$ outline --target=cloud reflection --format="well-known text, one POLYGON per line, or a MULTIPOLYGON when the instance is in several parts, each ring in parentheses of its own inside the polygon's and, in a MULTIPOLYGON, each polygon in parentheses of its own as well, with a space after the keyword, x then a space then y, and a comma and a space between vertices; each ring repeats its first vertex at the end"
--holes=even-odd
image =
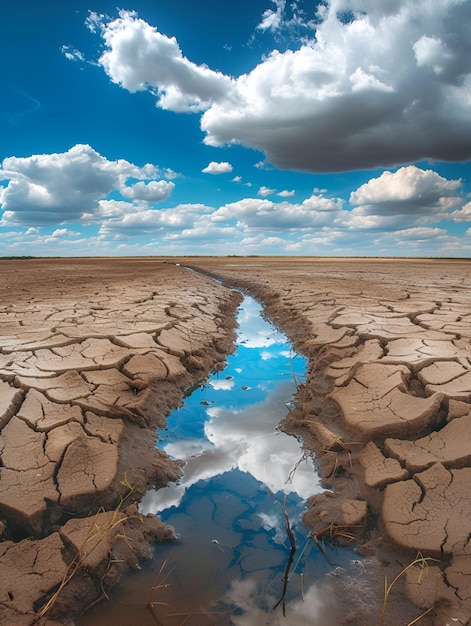
POLYGON ((254 405, 234 418, 232 411, 224 407, 212 407, 212 415, 205 427, 206 436, 218 450, 231 450, 237 444, 239 455, 237 461, 237 468, 248 473, 268 487, 272 493, 295 493, 304 499, 315 493, 318 483, 311 458, 300 464, 295 471, 295 465, 301 456, 299 442, 294 438, 275 430, 277 424, 284 414, 283 407, 278 397, 288 397, 283 392, 283 388, 291 387, 290 382, 278 386, 276 397, 268 402, 254 405))
POLYGON ((286 403, 296 391, 292 374, 292 354, 285 338, 261 316, 261 306, 251 298, 245 298, 238 315, 238 340, 245 344, 235 352, 225 371, 225 378, 220 373, 210 380, 204 391, 204 410, 196 391, 188 400, 188 417, 180 424, 178 434, 163 448, 167 454, 185 462, 184 473, 179 483, 147 494, 140 505, 143 512, 160 512, 172 506, 178 506, 187 490, 199 481, 210 479, 235 469, 251 476, 264 485, 269 492, 282 495, 295 494, 304 500, 321 489, 311 457, 302 461, 302 451, 298 440, 277 430, 280 421, 286 414, 286 403), (195 425, 200 419, 202 439, 189 436, 188 424, 195 425), (196 408, 192 411, 192 402, 196 408))
MULTIPOLYGON (((304 591, 303 597, 286 603, 286 616, 280 611, 263 610, 260 606, 261 591, 254 579, 246 579, 246 580, 234 582, 222 601, 226 605, 234 607, 234 612, 231 616, 231 622, 236 626, 284 626, 288 625, 293 626, 334 626, 342 624, 343 620, 338 603, 338 599, 329 585, 325 584, 314 584, 304 591), (243 609, 243 615, 237 615, 237 609, 243 609)), ((263 601, 271 607, 277 602, 278 598, 263 595, 263 601)))
MULTIPOLYGON (((278 423, 286 414, 285 399, 292 397, 294 384, 289 377, 271 389, 264 383, 258 387, 267 386, 265 401, 241 407, 223 403, 219 397, 216 403, 205 408, 206 419, 203 426, 205 439, 179 439, 166 445, 164 449, 169 456, 185 461, 184 474, 178 484, 147 493, 141 504, 141 511, 158 513, 172 506, 178 506, 187 490, 201 480, 207 480, 231 470, 237 469, 252 476, 274 494, 297 494, 303 501, 321 489, 311 457, 302 460, 302 451, 298 440, 277 430, 278 423)), ((238 396, 242 395, 250 401, 250 391, 245 392, 235 389, 235 380, 212 381, 221 384, 211 385, 214 390, 226 393, 226 383, 238 396)))
MULTIPOLYGON (((306 532, 300 521, 306 499, 321 489, 312 459, 303 457, 302 447, 297 439, 278 430, 279 423, 287 413, 286 406, 296 391, 295 376, 302 379, 305 362, 300 358, 295 360, 286 339, 260 316, 260 308, 254 300, 246 298, 239 314, 239 347, 228 359, 226 368, 185 400, 184 410, 174 412, 169 418, 162 443, 167 441, 163 448, 171 456, 185 461, 184 473, 179 483, 147 493, 141 504, 141 512, 162 513, 163 519, 174 526, 189 550, 182 554, 171 552, 179 566, 179 576, 202 578, 201 559, 207 564, 207 587, 213 591, 207 598, 203 590, 198 591, 198 602, 208 607, 218 597, 216 610, 229 611, 234 626, 286 623, 281 612, 271 610, 279 598, 282 573, 286 563, 286 509, 298 544, 307 545, 306 532), (214 559, 224 560, 224 568, 215 575, 218 566, 214 559), (216 539, 219 550, 215 550, 211 539, 216 539)), ((299 570, 304 572, 306 589, 305 602, 298 602, 299 592, 293 588, 286 599, 290 614, 290 624, 335 623, 314 621, 327 597, 316 587, 312 586, 312 573, 302 549, 299 570)))
POLYGON ((233 379, 226 379, 222 380, 214 379, 216 380, 212 380, 208 383, 213 389, 218 390, 225 390, 227 391, 233 389, 235 385, 235 383, 233 379))
POLYGON ((260 307, 256 301, 248 297, 244 302, 244 306, 240 310, 238 317, 239 325, 238 342, 248 348, 267 348, 280 342, 280 334, 275 328, 270 326, 260 315, 260 307))

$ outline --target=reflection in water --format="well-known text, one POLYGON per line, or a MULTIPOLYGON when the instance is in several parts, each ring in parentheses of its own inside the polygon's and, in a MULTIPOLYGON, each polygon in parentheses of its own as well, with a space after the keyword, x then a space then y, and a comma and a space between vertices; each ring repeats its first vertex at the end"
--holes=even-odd
MULTIPOLYGON (((157 513, 174 528, 179 538, 176 542, 158 546, 152 568, 154 575, 163 567, 154 596, 155 610, 163 624, 190 623, 240 626, 326 624, 333 626, 342 622, 333 612, 324 576, 333 569, 315 546, 301 520, 306 498, 321 490, 311 457, 303 458, 300 442, 276 429, 287 412, 287 405, 296 391, 296 381, 303 378, 306 363, 300 356, 293 354, 285 337, 261 317, 259 304, 247 297, 239 311, 238 348, 228 359, 226 368, 186 399, 184 406, 169 415, 166 428, 159 433, 158 445, 171 456, 185 461, 184 474, 178 484, 147 493, 141 504, 141 512, 157 513), (280 606, 274 611, 283 589, 283 577, 290 550, 285 518, 286 510, 297 546, 286 594, 286 619, 280 606)), ((114 617, 114 625, 153 623, 142 616, 142 606, 127 622, 123 608, 114 617)), ((338 564, 347 557, 340 550, 328 556, 338 564)), ((150 587, 152 581, 142 592, 142 602, 150 587)))
MULTIPOLYGON (((301 453, 299 441, 277 431, 278 422, 287 414, 287 403, 296 391, 295 381, 302 378, 305 367, 305 360, 290 351, 286 338, 260 316, 260 307, 252 298, 246 298, 239 312, 238 349, 229 359, 223 374, 216 375, 187 399, 183 408, 177 410, 168 418, 167 428, 160 433, 159 446, 172 457, 186 461, 184 475, 179 483, 146 494, 141 507, 143 512, 162 512, 172 506, 178 506, 189 489, 201 480, 207 480, 233 470, 239 470, 260 481, 260 487, 278 497, 293 494, 304 500, 318 490, 316 474, 310 456, 299 463, 301 453)), ((168 518, 171 513, 161 515, 168 518)))
POLYGON ((169 590, 159 594, 159 600, 178 607, 181 613, 195 613, 202 610, 219 613, 217 623, 250 624, 275 623, 272 611, 282 591, 284 570, 290 550, 284 513, 286 507, 298 547, 293 564, 292 575, 286 600, 292 603, 292 624, 304 624, 308 614, 313 621, 313 604, 322 605, 317 587, 311 583, 327 570, 300 521, 306 499, 320 490, 312 459, 303 457, 298 440, 277 430, 278 423, 287 414, 287 404, 296 391, 296 382, 303 378, 306 362, 292 352, 286 338, 262 317, 260 307, 252 298, 246 298, 239 311, 238 349, 228 359, 226 368, 188 398, 184 406, 169 417, 166 429, 160 433, 159 446, 171 456, 185 461, 184 474, 179 483, 146 494, 141 506, 142 511, 157 513, 175 528, 180 540, 159 550, 159 555, 175 565, 169 590), (303 594, 302 609, 295 608, 303 594))

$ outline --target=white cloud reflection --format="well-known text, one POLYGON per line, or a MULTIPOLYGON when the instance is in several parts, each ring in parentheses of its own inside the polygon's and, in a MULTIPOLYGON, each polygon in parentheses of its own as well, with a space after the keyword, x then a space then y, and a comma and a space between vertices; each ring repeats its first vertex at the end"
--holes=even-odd
POLYGON ((215 379, 216 380, 209 381, 209 384, 213 389, 218 390, 224 390, 228 391, 235 387, 235 383, 233 379, 225 379, 221 380, 215 379))
MULTIPOLYGON (((241 607, 244 611, 242 615, 238 615, 234 612, 231 619, 235 626, 280 626, 288 624, 292 626, 324 626, 328 624, 332 626, 343 623, 341 608, 332 588, 327 584, 314 584, 304 591, 303 597, 286 603, 286 617, 282 612, 266 611, 260 608, 259 603, 261 592, 256 580, 252 579, 247 579, 242 581, 236 581, 231 586, 223 600, 224 604, 237 607, 241 607)), ((272 601, 272 607, 279 598, 273 597, 264 597, 264 601, 268 604, 272 601)))
POLYGON ((267 324, 260 315, 260 309, 258 304, 252 299, 247 299, 238 316, 239 325, 240 325, 238 336, 239 336, 239 343, 248 348, 267 348, 275 344, 280 342, 280 336, 277 330, 267 324))
POLYGON ((184 440, 175 442, 165 447, 165 451, 171 456, 185 461, 184 475, 177 485, 171 484, 166 488, 148 492, 142 501, 141 508, 142 512, 160 512, 172 506, 178 506, 187 489, 201 480, 207 480, 231 470, 236 469, 251 475, 273 493, 296 494, 304 500, 321 490, 312 460, 308 458, 295 467, 302 455, 299 442, 294 438, 275 430, 276 426, 285 413, 280 399, 287 396, 286 390, 290 385, 289 381, 278 386, 277 393, 267 402, 253 405, 248 409, 240 411, 225 407, 209 407, 206 411, 210 418, 205 424, 204 429, 207 440, 199 445, 197 440, 184 440))
MULTIPOLYGON (((207 387, 224 392, 211 405, 198 409, 205 413, 204 430, 205 439, 182 438, 163 447, 166 453, 185 462, 184 473, 179 483, 157 491, 148 492, 142 502, 141 508, 144 513, 151 512, 157 513, 180 503, 187 489, 201 480, 207 480, 235 469, 250 475, 262 484, 273 494, 296 494, 303 500, 321 490, 312 460, 308 458, 299 463, 302 453, 299 441, 277 430, 277 426, 286 413, 286 405, 295 390, 292 378, 288 376, 274 386, 269 384, 270 371, 260 370, 256 393, 263 389, 263 399, 252 395, 247 385, 241 385, 238 375, 210 380, 207 387), (225 393, 232 390, 232 394, 225 393)), ((237 358, 242 359, 241 367, 235 361, 231 372, 241 372, 242 378, 246 367, 253 374, 270 353, 266 344, 271 342, 273 359, 279 358, 280 353, 289 354, 286 348, 286 338, 278 332, 261 317, 259 304, 251 298, 246 298, 238 314, 238 340, 246 347, 254 348, 255 357, 237 351, 237 358)))

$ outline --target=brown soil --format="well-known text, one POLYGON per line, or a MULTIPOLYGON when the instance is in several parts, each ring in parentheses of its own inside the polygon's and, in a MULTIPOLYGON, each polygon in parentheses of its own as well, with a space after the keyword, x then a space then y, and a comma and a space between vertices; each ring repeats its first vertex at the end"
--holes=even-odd
POLYGON ((164 426, 167 413, 180 404, 185 391, 204 380, 210 371, 221 367, 234 342, 234 313, 241 296, 206 277, 157 259, 61 260, 0 260, 0 459, 0 617, 0 623, 25 626, 73 616, 97 600, 130 567, 151 556, 153 542, 172 539, 172 532, 154 516, 140 517, 135 504, 150 486, 163 486, 180 475, 180 466, 155 449, 155 428, 164 426))
MULTIPOLYGON (((0 623, 30 626, 51 597, 48 619, 72 616, 95 600, 129 568, 150 555, 150 541, 169 539, 169 530, 153 516, 140 521, 134 504, 149 485, 162 485, 179 474, 179 467, 156 450, 154 430, 181 400, 182 393, 221 365, 232 344, 236 294, 203 275, 162 259, 52 259, 0 261, 1 332, 0 345, 0 516, 4 540, 0 545, 0 623)), ((411 601, 416 614, 430 610, 420 624, 469 624, 471 617, 471 489, 469 438, 471 423, 471 275, 468 261, 281 258, 198 258, 178 261, 250 291, 264 303, 268 315, 288 334, 298 350, 309 358, 309 375, 283 428, 302 434, 306 451, 314 451, 325 488, 333 490, 314 498, 304 520, 318 540, 348 541, 355 536, 364 558, 356 586, 342 582, 345 599, 353 599, 345 624, 379 624, 379 616, 361 615, 361 585, 368 584, 380 603, 385 574, 390 582, 420 554, 428 559, 426 573, 412 566, 399 578, 388 601, 385 625, 410 623, 411 601)))

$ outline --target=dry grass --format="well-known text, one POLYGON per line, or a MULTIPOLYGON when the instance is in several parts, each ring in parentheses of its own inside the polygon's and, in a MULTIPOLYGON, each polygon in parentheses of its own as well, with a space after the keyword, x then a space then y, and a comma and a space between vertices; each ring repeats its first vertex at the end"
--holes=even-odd
MULTIPOLYGON (((430 561, 438 562, 437 559, 430 557, 423 557, 421 553, 419 552, 414 560, 401 570, 389 584, 386 576, 385 581, 383 604, 379 625, 384 626, 387 606, 389 596, 394 586, 403 575, 410 569, 415 567, 419 569, 419 576, 418 581, 420 582, 428 567, 430 561)), ((435 607, 435 603, 434 604, 412 621, 406 626, 412 626, 417 623, 428 614, 432 612, 435 607)))
MULTIPOLYGON (((120 497, 120 501, 118 505, 114 510, 111 518, 106 524, 102 525, 98 523, 98 517, 106 511, 100 509, 94 516, 91 521, 89 529, 85 538, 78 549, 74 557, 67 567, 66 572, 58 588, 44 605, 38 612, 33 624, 38 624, 42 619, 46 617, 56 603, 63 589, 74 577, 84 565, 86 561, 86 557, 92 553, 103 541, 112 535, 114 539, 121 538, 128 542, 128 540, 125 534, 115 534, 115 530, 131 517, 122 514, 122 509, 124 505, 129 499, 134 491, 134 487, 129 482, 125 474, 123 480, 119 482, 127 489, 126 493, 120 497)), ((107 597, 102 584, 102 597, 107 597)), ((136 518, 143 519, 139 516, 131 516, 136 518)))

